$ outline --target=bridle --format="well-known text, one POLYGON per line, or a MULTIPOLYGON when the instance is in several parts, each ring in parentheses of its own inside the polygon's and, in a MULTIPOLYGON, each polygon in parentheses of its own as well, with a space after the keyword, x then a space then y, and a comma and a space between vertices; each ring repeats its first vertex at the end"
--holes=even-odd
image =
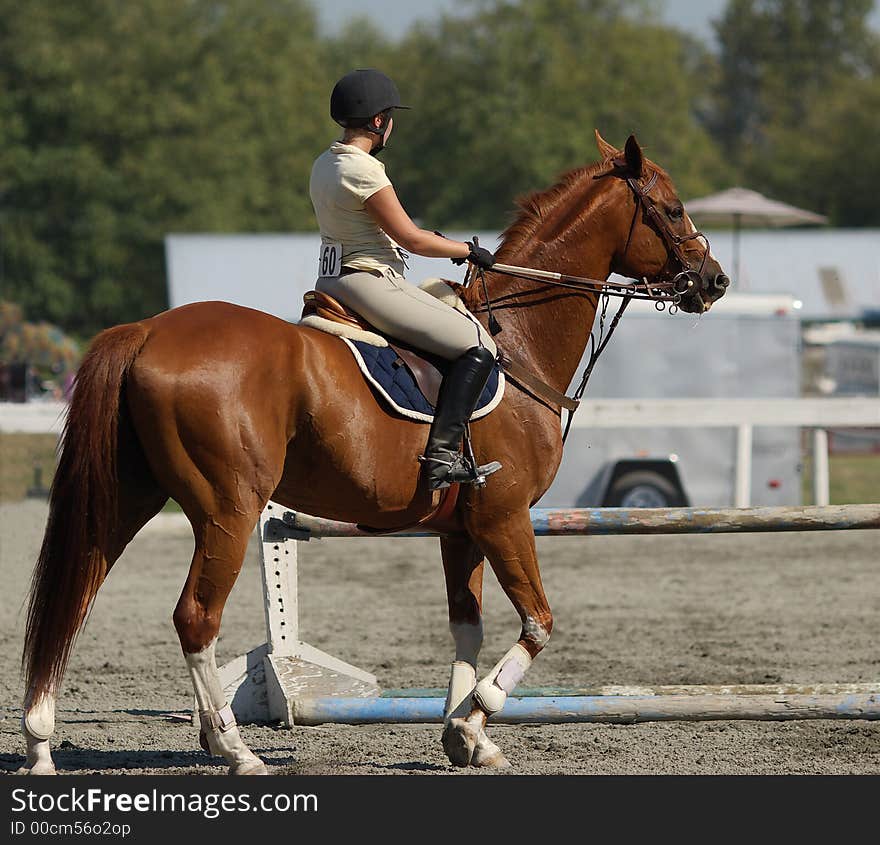
MULTIPOLYGON (((628 254, 640 211, 647 217, 652 229, 660 236, 666 246, 667 260, 660 272, 650 280, 646 276, 634 282, 615 282, 499 263, 492 265, 491 272, 563 288, 622 298, 626 302, 635 299, 652 301, 657 309, 663 311, 669 306, 670 314, 676 313, 684 295, 692 291, 709 289, 702 276, 710 254, 709 241, 700 230, 682 236, 674 232, 649 193, 658 180, 659 172, 655 170, 644 185, 635 177, 621 173, 621 169, 615 166, 592 177, 598 179, 610 177, 623 178, 635 197, 635 206, 622 259, 628 254), (703 238, 704 251, 699 270, 690 269, 684 243, 703 238), (678 263, 677 271, 671 266, 674 261, 678 263)), ((482 272, 474 269, 465 283, 466 288, 478 275, 482 278, 490 324, 494 322, 482 272)))
MULTIPOLYGON (((676 313, 684 295, 695 289, 708 290, 708 284, 701 276, 711 253, 708 240, 700 230, 682 236, 674 232, 649 193, 657 182, 660 173, 655 169, 645 185, 636 177, 622 173, 622 167, 615 165, 592 178, 597 179, 609 177, 623 178, 634 195, 635 207, 622 257, 625 262, 641 210, 666 246, 667 260, 657 275, 651 281, 645 277, 635 282, 614 282, 498 263, 493 264, 490 272, 521 278, 552 286, 596 294, 599 319, 598 338, 593 330, 590 335, 590 357, 580 382, 572 398, 560 393, 528 372, 499 349, 499 360, 508 375, 529 391, 569 411, 563 438, 564 444, 570 429, 574 412, 578 407, 598 358, 607 345, 630 301, 637 299, 653 301, 658 311, 665 311, 669 302, 669 314, 676 313), (684 243, 700 238, 704 241, 704 252, 699 271, 690 268, 684 243), (622 301, 606 330, 608 303, 611 296, 621 297, 622 301), (677 272, 671 265, 674 259, 678 264, 677 272)), ((473 266, 463 286, 468 287, 478 276, 481 280, 489 328, 495 336, 503 330, 493 314, 484 271, 473 266)))
MULTIPOLYGON (((673 231, 663 214, 658 210, 650 192, 658 180, 659 172, 654 170, 648 182, 642 185, 637 178, 630 176, 623 177, 633 193, 636 201, 633 215, 623 255, 624 262, 628 252, 640 210, 643 210, 657 232, 663 240, 667 249, 667 260, 657 277, 661 279, 671 277, 669 284, 674 292, 683 294, 696 285, 707 291, 708 285, 702 275, 710 253, 708 238, 700 231, 695 229, 692 233, 680 235, 673 231), (704 251, 699 270, 691 269, 683 246, 687 241, 703 239, 704 251), (673 275, 669 265, 673 258, 679 263, 679 271, 673 275)), ((610 171, 593 178, 602 178, 609 175, 614 175, 614 171, 610 171)))

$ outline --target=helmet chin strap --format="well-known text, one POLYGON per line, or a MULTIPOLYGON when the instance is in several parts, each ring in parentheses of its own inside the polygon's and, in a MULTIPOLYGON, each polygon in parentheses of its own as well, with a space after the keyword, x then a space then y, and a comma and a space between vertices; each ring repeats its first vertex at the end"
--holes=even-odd
POLYGON ((390 129, 391 117, 389 113, 384 119, 381 125, 376 128, 369 126, 364 127, 368 131, 379 136, 379 142, 376 146, 372 148, 370 154, 377 157, 385 147, 390 129))

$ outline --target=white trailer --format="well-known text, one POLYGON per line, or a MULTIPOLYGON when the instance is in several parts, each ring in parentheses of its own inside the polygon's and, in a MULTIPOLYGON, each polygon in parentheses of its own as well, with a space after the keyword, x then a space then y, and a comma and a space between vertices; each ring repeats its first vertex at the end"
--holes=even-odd
MULTIPOLYGON (((650 303, 633 302, 595 368, 584 399, 586 404, 608 400, 696 400, 698 407, 729 399, 796 399, 801 391, 800 325, 798 304, 794 297, 729 293, 704 316, 658 313, 650 303)), ((792 426, 743 429, 731 421, 730 426, 684 425, 670 407, 670 426, 639 424, 608 428, 573 427, 567 442, 563 466, 541 504, 548 506, 729 506, 737 504, 738 460, 749 444, 739 442, 747 430, 750 442, 750 505, 795 505, 801 503, 801 429, 792 426)))

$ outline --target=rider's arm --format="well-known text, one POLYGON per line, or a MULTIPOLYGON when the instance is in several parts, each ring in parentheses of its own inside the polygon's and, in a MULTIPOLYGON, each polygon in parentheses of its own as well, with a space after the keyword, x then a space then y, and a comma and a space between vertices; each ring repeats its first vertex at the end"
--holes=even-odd
POLYGON ((400 203, 393 186, 389 185, 374 193, 365 202, 366 209, 375 222, 402 247, 409 252, 427 257, 468 258, 471 250, 470 244, 445 238, 417 227, 400 203))

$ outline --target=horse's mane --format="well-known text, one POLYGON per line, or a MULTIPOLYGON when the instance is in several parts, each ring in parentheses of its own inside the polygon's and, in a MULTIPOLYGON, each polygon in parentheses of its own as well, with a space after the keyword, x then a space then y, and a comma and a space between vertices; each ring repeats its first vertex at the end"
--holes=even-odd
POLYGON ((506 228, 501 237, 501 245, 498 251, 507 254, 518 251, 524 243, 533 238, 537 229, 571 192, 581 186, 590 183, 595 175, 608 165, 604 162, 596 162, 589 165, 576 168, 564 173, 552 187, 517 198, 516 205, 519 210, 513 222, 506 228))

